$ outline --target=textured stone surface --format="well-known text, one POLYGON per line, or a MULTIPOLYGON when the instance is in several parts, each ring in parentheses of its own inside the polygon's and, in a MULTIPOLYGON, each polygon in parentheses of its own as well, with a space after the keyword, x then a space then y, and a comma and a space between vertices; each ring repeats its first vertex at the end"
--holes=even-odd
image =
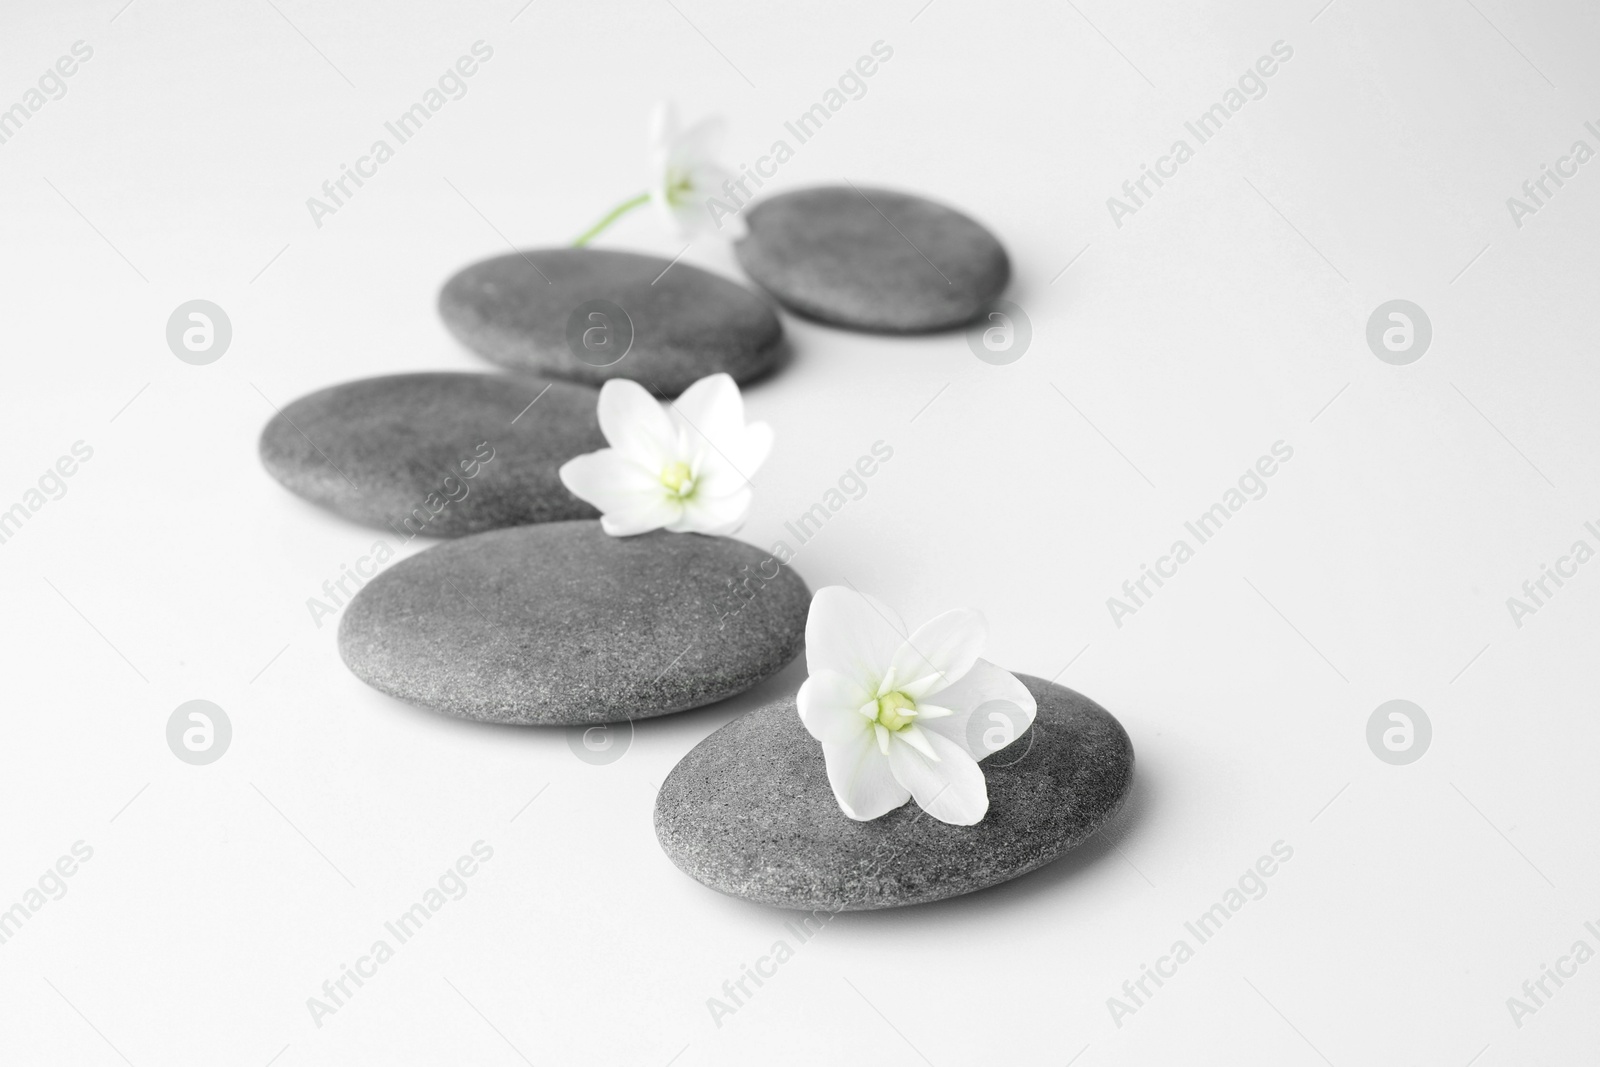
POLYGON ((398 536, 454 537, 505 526, 598 516, 598 512, 571 494, 558 480, 558 466, 574 456, 606 447, 596 416, 598 391, 569 383, 497 375, 454 373, 421 373, 378 377, 339 384, 293 401, 267 424, 260 439, 260 456, 268 471, 291 491, 356 521, 388 530, 398 536))
POLYGON ((959 327, 977 318, 1006 287, 1010 274, 1009 258, 999 241, 983 226, 957 211, 922 198, 887 190, 846 186, 802 189, 759 201, 745 213, 750 234, 736 245, 737 258, 750 276, 790 310, 828 323, 862 330, 891 333, 917 333, 959 327))
POLYGON ((782 668, 801 650, 810 594, 801 580, 786 569, 764 583, 758 571, 767 554, 734 539, 662 532, 615 539, 588 521, 522 526, 446 542, 392 566, 362 588, 343 613, 339 634, 340 653, 351 670, 370 685, 402 700, 461 718, 516 724, 588 724, 651 717, 705 705, 741 692, 782 668))
MULTIPOLYGON (((439 297, 439 309, 446 326, 466 347, 499 364, 599 385, 611 377, 630 377, 668 395, 676 395, 700 377, 723 371, 742 383, 773 370, 784 354, 782 328, 772 309, 761 296, 739 284, 691 265, 641 254, 586 248, 559 248, 514 253, 473 264, 449 279, 439 297), (618 362, 601 366, 609 357, 574 346, 569 321, 581 306, 600 299, 623 310, 631 327, 631 346, 618 362)), ((615 331, 622 327, 608 319, 605 328, 615 331)))
POLYGON ((827 781, 822 749, 801 724, 792 696, 781 699, 727 724, 691 751, 667 777, 656 800, 655 829, 663 849, 678 868, 715 890, 778 907, 805 910, 868 910, 923 903, 963 894, 1015 878, 1054 860, 1085 839, 1120 807, 1131 783, 1134 757, 1128 734, 1111 714, 1071 689, 1019 674, 1038 702, 1037 718, 1027 734, 983 761, 991 805, 983 821, 972 827, 948 825, 925 815, 913 800, 873 822, 854 822, 841 813, 827 781))

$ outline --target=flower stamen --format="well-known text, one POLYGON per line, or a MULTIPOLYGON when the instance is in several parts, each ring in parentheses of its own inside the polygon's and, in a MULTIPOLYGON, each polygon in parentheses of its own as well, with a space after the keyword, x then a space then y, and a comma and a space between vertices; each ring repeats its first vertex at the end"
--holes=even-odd
POLYGON ((661 471, 660 483, 671 493, 681 499, 693 496, 695 485, 692 469, 686 463, 680 461, 667 464, 661 471))
MULTIPOLYGON (((887 756, 891 736, 897 737, 933 762, 940 762, 940 758, 930 742, 916 724, 920 711, 914 698, 901 690, 891 690, 862 708, 863 713, 874 712, 870 717, 879 749, 887 756)), ((948 710, 929 706, 933 718, 951 714, 948 710)), ((885 686, 891 681, 886 677, 885 686)))
POLYGON ((941 759, 924 732, 914 724, 910 724, 898 734, 901 739, 932 762, 940 762, 941 759))
POLYGON ((917 715, 916 702, 901 691, 893 691, 877 699, 877 709, 876 722, 889 731, 899 732, 911 725, 917 715))
POLYGON ((669 169, 665 191, 668 202, 675 206, 687 201, 694 190, 693 180, 690 174, 669 169))

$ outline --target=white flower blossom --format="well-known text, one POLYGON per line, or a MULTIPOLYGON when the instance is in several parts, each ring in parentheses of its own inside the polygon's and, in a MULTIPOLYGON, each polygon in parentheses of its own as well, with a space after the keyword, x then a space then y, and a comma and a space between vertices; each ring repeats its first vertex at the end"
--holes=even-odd
POLYGON ((570 491, 602 511, 602 525, 607 534, 625 536, 662 528, 675 532, 728 534, 742 525, 752 502, 750 479, 769 453, 774 435, 766 423, 746 424, 741 393, 731 377, 720 372, 693 383, 676 401, 661 405, 637 382, 617 377, 604 383, 598 402, 599 426, 610 447, 573 458, 560 468, 559 477, 570 491))
POLYGON ((978 762, 994 752, 972 726, 973 712, 996 700, 1014 707, 1017 737, 1034 721, 1037 704, 1028 689, 1012 674, 979 657, 988 633, 983 615, 969 608, 945 612, 907 635, 893 611, 875 599, 847 588, 834 586, 821 589, 813 597, 806 629, 807 678, 796 699, 805 728, 822 744, 829 781, 842 811, 853 820, 873 820, 914 798, 936 820, 967 826, 981 821, 988 809, 986 782, 978 762))
POLYGON ((669 103, 661 103, 652 117, 649 163, 649 199, 681 235, 690 237, 707 232, 722 232, 729 240, 744 236, 745 228, 740 215, 729 216, 732 224, 720 227, 710 208, 711 198, 726 195, 724 187, 732 182, 733 174, 716 161, 725 134, 726 124, 720 116, 709 117, 680 132, 674 107, 669 103))

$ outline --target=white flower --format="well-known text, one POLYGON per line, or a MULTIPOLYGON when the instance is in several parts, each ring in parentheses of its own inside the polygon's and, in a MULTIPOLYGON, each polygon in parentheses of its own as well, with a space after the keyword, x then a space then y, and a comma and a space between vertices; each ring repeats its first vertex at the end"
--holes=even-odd
POLYGON ((675 108, 669 103, 660 103, 652 116, 648 196, 679 234, 690 236, 703 232, 719 232, 731 240, 744 236, 745 226, 738 214, 728 216, 731 225, 719 226, 710 208, 710 199, 728 197, 733 174, 715 161, 725 133, 725 123, 719 116, 708 117, 683 132, 679 132, 675 108))
POLYGON ((746 424, 741 393, 730 376, 720 372, 692 384, 676 401, 662 406, 636 381, 612 378, 602 386, 598 403, 599 425, 610 447, 574 458, 560 467, 559 476, 569 491, 601 510, 603 530, 614 536, 632 535, 663 527, 671 531, 725 534, 740 527, 750 507, 752 495, 749 479, 769 453, 774 435, 767 423, 746 424))
POLYGON ((1037 704, 1025 685, 1008 672, 979 657, 988 632, 983 615, 972 609, 949 610, 905 637, 905 627, 888 607, 871 597, 840 586, 822 588, 813 597, 806 629, 807 678, 796 699, 805 728, 822 744, 829 781, 842 811, 853 820, 875 820, 914 797, 921 808, 940 821, 961 825, 979 823, 988 809, 986 782, 978 762, 998 749, 972 721, 974 712, 993 701, 1007 702, 1016 728, 1007 741, 1019 736, 1034 720, 1037 704))
POLYGON ((583 247, 623 216, 648 203, 654 203, 672 228, 684 236, 713 231, 733 241, 745 236, 747 229, 739 212, 744 203, 739 194, 749 197, 749 191, 734 184, 734 175, 715 161, 726 128, 721 117, 708 117, 680 134, 674 107, 668 102, 656 106, 651 121, 647 190, 617 205, 574 241, 574 246, 583 247))

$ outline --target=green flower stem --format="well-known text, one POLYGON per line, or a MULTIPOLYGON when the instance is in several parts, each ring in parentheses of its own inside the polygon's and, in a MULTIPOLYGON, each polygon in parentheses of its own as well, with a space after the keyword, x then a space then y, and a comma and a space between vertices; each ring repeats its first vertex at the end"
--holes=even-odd
POLYGON ((573 243, 574 247, 582 247, 599 234, 619 218, 628 212, 649 202, 651 196, 647 193, 643 193, 624 202, 613 209, 603 217, 592 227, 576 239, 573 243))

